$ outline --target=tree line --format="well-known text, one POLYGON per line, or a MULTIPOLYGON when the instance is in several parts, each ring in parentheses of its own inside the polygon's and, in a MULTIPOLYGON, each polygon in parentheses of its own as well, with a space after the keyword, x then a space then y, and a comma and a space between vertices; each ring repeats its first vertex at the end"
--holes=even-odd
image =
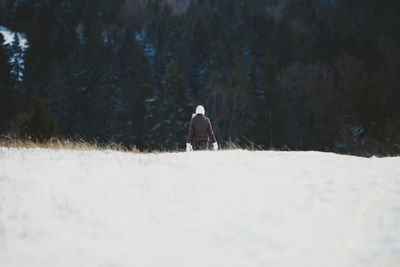
POLYGON ((196 0, 189 1, 101 0, 54 0, 44 1, 24 0, 18 1, 0 0, 0 24, 14 31, 25 33, 30 47, 22 52, 17 39, 11 45, 2 45, 0 51, 0 134, 18 137, 30 137, 42 141, 54 136, 63 137, 80 137, 104 142, 110 140, 147 150, 183 148, 192 112, 198 104, 204 105, 213 125, 217 138, 222 144, 231 142, 243 146, 254 146, 265 149, 319 150, 358 154, 363 153, 400 153, 400 3, 395 0, 366 0, 362 1, 330 0, 196 0))

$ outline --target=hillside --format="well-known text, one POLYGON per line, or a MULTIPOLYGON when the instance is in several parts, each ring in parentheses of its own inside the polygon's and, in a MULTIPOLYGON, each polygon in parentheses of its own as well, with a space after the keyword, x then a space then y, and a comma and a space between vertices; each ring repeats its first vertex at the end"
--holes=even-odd
POLYGON ((116 142, 128 147, 135 146, 142 151, 169 150, 184 147, 191 115, 199 104, 203 105, 221 144, 232 142, 242 147, 258 147, 262 149, 324 151, 356 155, 400 155, 400 24, 400 0, 364 1, 335 0, 330 1, 268 0, 55 0, 43 1, 21 0, 0 0, 0 135, 23 139, 28 136, 40 141, 50 138, 95 140, 100 143, 116 142))
POLYGON ((320 152, 253 152, 240 150, 211 152, 138 154, 109 151, 73 151, 34 149, 0 148, 0 262, 2 267, 27 267, 34 266, 49 267, 66 266, 124 267, 135 266, 353 266, 375 266, 396 267, 400 261, 400 158, 360 158, 320 152))

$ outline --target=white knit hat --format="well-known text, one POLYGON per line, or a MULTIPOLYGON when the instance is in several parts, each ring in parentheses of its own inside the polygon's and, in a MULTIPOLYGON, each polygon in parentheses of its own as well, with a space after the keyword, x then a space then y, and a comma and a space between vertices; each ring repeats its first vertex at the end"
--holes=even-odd
POLYGON ((202 105, 198 105, 196 109, 196 114, 201 114, 205 115, 205 110, 203 106, 202 105))

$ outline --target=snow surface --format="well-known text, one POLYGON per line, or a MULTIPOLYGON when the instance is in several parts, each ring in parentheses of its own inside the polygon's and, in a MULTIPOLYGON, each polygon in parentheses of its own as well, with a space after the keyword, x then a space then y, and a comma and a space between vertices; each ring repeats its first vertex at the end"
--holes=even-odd
POLYGON ((339 266, 371 266, 400 267, 400 158, 363 158, 316 152, 270 152, 230 151, 150 154, 139 154, 105 151, 71 151, 36 149, 0 148, 0 266, 5 267, 32 267, 82 266, 109 267, 151 266, 339 266))

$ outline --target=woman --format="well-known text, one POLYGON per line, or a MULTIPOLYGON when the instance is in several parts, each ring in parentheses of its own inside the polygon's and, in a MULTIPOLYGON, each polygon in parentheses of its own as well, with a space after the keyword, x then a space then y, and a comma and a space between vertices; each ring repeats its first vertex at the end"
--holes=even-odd
POLYGON ((187 139, 186 151, 188 152, 193 150, 204 150, 208 149, 209 138, 211 138, 213 145, 213 149, 216 150, 218 149, 218 145, 212 128, 210 120, 205 116, 205 110, 203 106, 199 105, 196 109, 196 113, 192 117, 190 124, 189 131, 187 139))

